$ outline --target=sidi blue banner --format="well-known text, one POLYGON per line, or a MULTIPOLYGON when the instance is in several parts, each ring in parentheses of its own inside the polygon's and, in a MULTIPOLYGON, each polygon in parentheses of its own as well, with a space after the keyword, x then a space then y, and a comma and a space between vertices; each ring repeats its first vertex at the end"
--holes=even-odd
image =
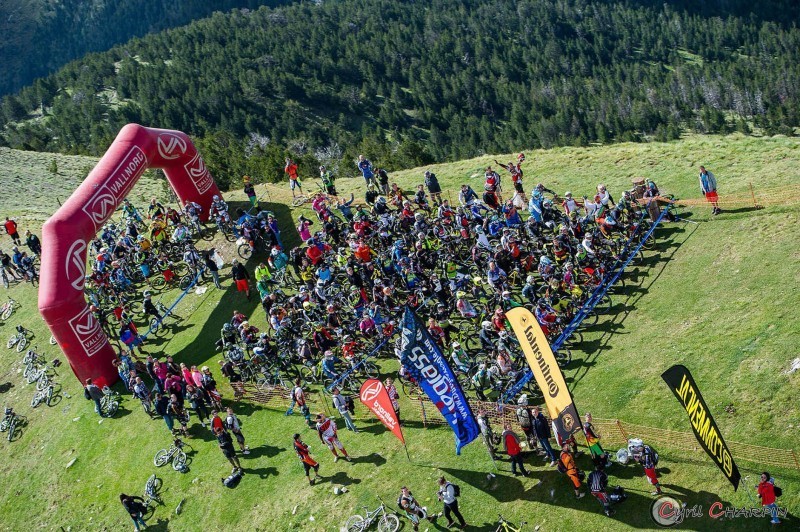
POLYGON ((456 444, 456 454, 460 454, 461 448, 477 438, 480 431, 472 411, 449 365, 427 330, 414 313, 407 306, 403 318, 400 360, 410 376, 417 381, 422 389, 438 409, 455 434, 456 444))

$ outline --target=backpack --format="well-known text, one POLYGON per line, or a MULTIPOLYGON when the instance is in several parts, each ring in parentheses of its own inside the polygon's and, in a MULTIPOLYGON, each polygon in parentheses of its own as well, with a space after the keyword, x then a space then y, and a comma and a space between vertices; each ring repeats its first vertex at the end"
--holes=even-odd
POLYGON ((657 466, 659 461, 659 456, 655 449, 650 446, 646 446, 650 449, 653 462, 654 466, 657 466))
POLYGON ((450 483, 450 484, 453 488, 453 492, 455 497, 460 497, 460 488, 458 485, 450 483))
POLYGON ((782 488, 781 488, 778 486, 774 485, 773 489, 774 491, 775 497, 781 497, 782 495, 782 488))
POLYGON ((232 489, 237 487, 240 482, 242 477, 242 473, 240 470, 236 470, 230 475, 222 480, 223 485, 228 488, 232 489))
POLYGON ((350 396, 346 396, 345 399, 345 404, 348 411, 352 414, 354 414, 355 406, 354 399, 350 396))
POLYGON ((557 469, 559 473, 565 474, 567 473, 567 469, 566 467, 560 459, 559 459, 557 463, 557 469))
POLYGON ((523 408, 518 408, 516 412, 517 417, 519 421, 521 427, 526 428, 531 428, 532 424, 531 422, 531 418, 530 414, 527 409, 523 408))
POLYGON ((609 496, 611 502, 618 503, 625 501, 627 499, 627 495, 622 487, 618 485, 611 493, 609 496))
POLYGON ((92 398, 87 388, 84 388, 84 396, 86 400, 91 400, 92 398))

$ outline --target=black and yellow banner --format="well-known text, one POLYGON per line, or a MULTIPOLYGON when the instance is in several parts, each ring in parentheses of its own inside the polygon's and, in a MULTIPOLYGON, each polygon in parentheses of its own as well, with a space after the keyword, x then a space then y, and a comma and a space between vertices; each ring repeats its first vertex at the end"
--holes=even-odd
POLYGON ((555 421, 556 429, 563 440, 569 439, 570 435, 582 429, 580 419, 560 368, 554 356, 546 337, 534 315, 524 307, 517 307, 508 311, 506 315, 519 342, 538 385, 543 392, 550 419, 555 421))
POLYGON ((740 473, 726 444, 699 390, 688 369, 681 365, 675 365, 663 373, 662 377, 684 408, 688 415, 695 435, 702 447, 732 484, 735 490, 739 487, 740 473))

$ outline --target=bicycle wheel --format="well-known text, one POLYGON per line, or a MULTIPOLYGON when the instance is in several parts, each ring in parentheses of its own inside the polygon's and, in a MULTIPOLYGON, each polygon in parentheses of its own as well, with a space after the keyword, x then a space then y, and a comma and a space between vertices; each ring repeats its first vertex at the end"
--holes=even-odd
POLYGON ((18 338, 16 334, 15 334, 11 336, 7 342, 7 348, 10 349, 14 347, 18 341, 18 338))
POLYGON ((31 403, 31 407, 34 408, 38 407, 41 403, 43 399, 43 398, 41 393, 37 391, 34 395, 32 400, 31 403))
POLYGON ((400 523, 398 517, 394 514, 385 514, 381 519, 378 524, 378 532, 396 532, 399 528, 400 523))
POLYGON ((21 353, 24 349, 27 346, 28 342, 27 338, 24 336, 22 336, 17 343, 16 348, 17 353, 21 353))
POLYGON ((148 481, 148 485, 150 486, 149 491, 154 495, 158 494, 161 488, 163 483, 161 479, 154 474, 152 476, 152 481, 148 481))
POLYGON ((374 363, 370 362, 365 362, 361 367, 362 371, 367 377, 372 378, 377 378, 379 373, 378 367, 374 363))
POLYGON ((571 350, 563 346, 558 352, 554 354, 555 357, 559 366, 559 367, 563 368, 567 366, 571 363, 572 359, 572 354, 571 350))
POLYGON ((180 262, 173 265, 172 268, 173 272, 179 277, 185 276, 189 273, 189 269, 187 263, 180 262))
POLYGON ((459 372, 456 377, 458 382, 462 389, 462 390, 466 391, 470 389, 472 382, 470 377, 467 373, 459 372))
POLYGON ((115 401, 110 401, 107 406, 106 413, 106 417, 113 417, 116 413, 119 407, 119 402, 115 401))
POLYGON ((304 196, 300 196, 293 198, 292 204, 294 207, 298 207, 304 204, 307 200, 304 196))
POLYGON ((186 461, 186 453, 179 450, 175 455, 173 459, 172 464, 174 470, 178 471, 184 468, 186 461))
POLYGON ((4 288, 8 289, 9 287, 9 281, 7 276, 4 271, 2 275, 2 283, 4 287, 4 288))
POLYGON ((54 336, 51 335, 50 339, 49 341, 50 345, 56 345, 57 343, 57 342, 54 336))
POLYGON ((187 290, 193 284, 194 280, 194 276, 190 275, 188 275, 181 278, 179 284, 179 288, 183 291, 187 290))
POLYGON ((349 532, 362 532, 365 528, 365 519, 360 515, 356 515, 349 517, 345 524, 345 529, 349 532))
POLYGON ((243 243, 238 246, 237 251, 238 254, 242 259, 247 260, 251 257, 253 253, 252 249, 248 243, 243 243))
POLYGON ((7 320, 11 315, 13 311, 13 307, 9 305, 6 309, 3 310, 2 315, 0 315, 1 320, 7 320))
POLYGON ((315 368, 307 366, 303 366, 300 370, 301 377, 304 382, 316 384, 318 380, 315 368))
POLYGON ((154 458, 154 464, 156 467, 160 467, 164 465, 168 462, 170 457, 169 453, 167 449, 162 449, 157 452, 154 458))
POLYGON ((158 276, 153 278, 150 284, 151 284, 154 289, 159 291, 163 290, 166 286, 166 280, 162 277, 164 276, 158 276))
POLYGON ((43 390, 50 385, 50 379, 45 371, 42 371, 40 376, 36 383, 36 388, 39 392, 43 390))
POLYGON ((163 327, 160 323, 158 319, 156 317, 152 317, 149 323, 150 324, 150 328, 153 332, 154 334, 158 335, 159 331, 163 329, 163 327))

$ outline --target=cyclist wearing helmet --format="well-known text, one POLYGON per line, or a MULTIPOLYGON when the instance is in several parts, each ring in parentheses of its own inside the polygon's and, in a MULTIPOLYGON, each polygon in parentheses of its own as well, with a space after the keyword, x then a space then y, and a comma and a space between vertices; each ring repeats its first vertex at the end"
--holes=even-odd
POLYGON ((327 194, 334 196, 338 196, 334 183, 335 179, 332 173, 323 165, 319 167, 320 177, 321 181, 326 190, 327 194))
POLYGON ((417 190, 414 196, 414 203, 420 208, 426 211, 426 212, 430 212, 430 207, 424 189, 424 185, 420 184, 417 188, 417 190))

